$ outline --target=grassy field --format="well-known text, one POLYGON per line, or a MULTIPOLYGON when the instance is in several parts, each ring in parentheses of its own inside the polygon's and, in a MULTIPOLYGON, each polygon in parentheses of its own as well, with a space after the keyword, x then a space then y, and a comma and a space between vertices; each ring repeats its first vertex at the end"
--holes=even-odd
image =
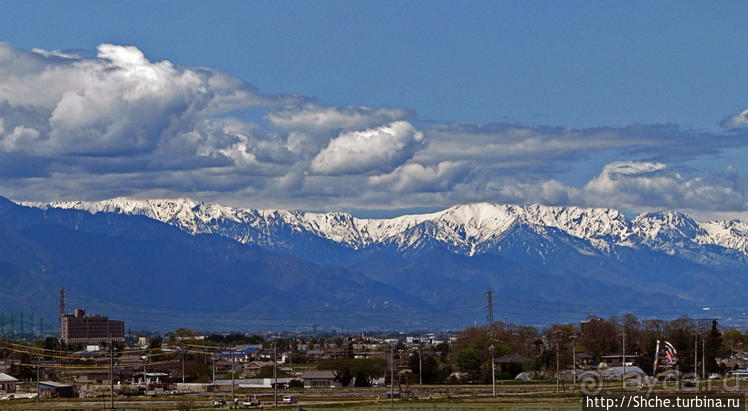
MULTIPOLYGON (((497 396, 493 397, 491 385, 446 385, 414 386, 410 389, 418 398, 403 400, 397 399, 393 402, 385 398, 386 387, 309 390, 283 390, 279 391, 279 409, 294 410, 301 408, 308 410, 476 410, 581 410, 581 392, 578 386, 566 385, 564 392, 555 392, 555 383, 546 381, 539 383, 509 383, 497 384, 497 396), (295 395, 300 404, 281 406, 280 401, 283 395, 295 395)), ((214 398, 222 398, 230 402, 230 393, 167 395, 157 396, 119 397, 114 400, 116 408, 122 410, 211 410, 214 398)), ((95 410, 108 409, 109 399, 100 398, 94 399, 29 400, 0 401, 0 410, 95 410)), ((272 390, 241 390, 236 395, 241 400, 256 394, 266 409, 273 408, 272 390)), ((682 387, 664 386, 660 385, 655 388, 655 392, 670 392, 680 390, 684 392, 695 392, 682 387)), ((603 389, 606 393, 620 391, 620 383, 606 383, 603 389)), ((748 389, 748 385, 742 384, 735 388, 745 393, 748 389)), ((697 389, 704 391, 718 387, 705 386, 697 389)))

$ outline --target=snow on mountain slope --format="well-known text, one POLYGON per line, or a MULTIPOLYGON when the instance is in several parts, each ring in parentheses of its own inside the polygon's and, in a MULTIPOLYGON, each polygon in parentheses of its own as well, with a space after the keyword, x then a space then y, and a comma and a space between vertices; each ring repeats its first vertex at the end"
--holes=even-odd
POLYGON ((713 244, 732 249, 738 250, 748 254, 748 222, 735 220, 729 221, 710 221, 700 224, 704 230, 705 234, 697 236, 696 241, 703 244, 713 244))
POLYGON ((641 214, 634 219, 632 223, 632 227, 634 234, 638 236, 642 243, 656 249, 664 250, 671 254, 675 253, 675 249, 683 248, 695 242, 696 237, 705 238, 706 232, 697 222, 685 214, 672 211, 660 211, 658 212, 641 214))
POLYGON ((31 206, 86 210, 92 213, 107 212, 141 215, 173 225, 193 234, 216 233, 247 243, 262 245, 282 244, 284 240, 282 233, 308 234, 357 249, 379 244, 393 244, 400 250, 417 247, 427 239, 445 244, 457 252, 474 255, 497 243, 515 224, 542 227, 552 227, 572 236, 587 240, 596 250, 607 251, 613 246, 639 247, 644 246, 673 254, 680 248, 714 245, 748 253, 748 223, 737 221, 698 223, 685 214, 671 211, 643 214, 630 221, 618 210, 602 208, 556 207, 537 205, 520 206, 489 203, 476 203, 456 206, 428 214, 405 215, 388 219, 360 219, 343 212, 318 213, 284 210, 263 210, 235 208, 185 199, 157 200, 130 200, 123 197, 96 202, 54 202, 47 204, 27 203, 31 206))
POLYGON ((536 205, 524 206, 528 216, 528 220, 541 225, 558 228, 574 236, 582 238, 609 238, 618 242, 623 242, 631 236, 630 224, 624 215, 617 210, 604 208, 555 207, 536 205))

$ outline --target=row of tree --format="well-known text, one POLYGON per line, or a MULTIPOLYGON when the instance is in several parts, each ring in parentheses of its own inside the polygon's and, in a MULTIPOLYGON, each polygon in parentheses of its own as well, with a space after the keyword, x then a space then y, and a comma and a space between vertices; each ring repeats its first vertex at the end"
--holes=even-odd
MULTIPOLYGON (((700 370, 703 357, 706 373, 725 372, 724 366, 717 362, 717 358, 729 356, 730 351, 748 346, 748 336, 736 328, 722 329, 716 320, 697 320, 682 318, 670 321, 660 320, 640 320, 632 314, 606 319, 591 317, 580 323, 554 324, 544 329, 498 322, 482 327, 470 327, 460 332, 452 342, 422 351, 408 350, 402 341, 395 347, 397 364, 408 364, 410 382, 421 380, 426 384, 446 382, 457 373, 471 381, 489 383, 491 378, 491 357, 498 358, 510 354, 524 359, 519 363, 505 364, 497 374, 497 378, 512 378, 521 371, 531 371, 553 375, 557 361, 562 369, 571 368, 573 352, 590 354, 595 364, 599 363, 604 355, 622 354, 625 333, 625 353, 637 356, 637 366, 652 375, 657 340, 670 342, 678 351, 678 362, 675 367, 690 373, 696 360, 700 370)), ((389 377, 387 361, 382 359, 354 359, 352 344, 358 339, 331 335, 327 338, 313 338, 304 342, 311 345, 347 348, 345 359, 323 360, 317 368, 333 370, 342 385, 370 386, 376 377, 389 377)), ((261 337, 242 337, 236 335, 222 337, 210 336, 209 341, 225 344, 233 342, 266 343, 261 337)), ((295 351, 301 339, 282 340, 283 347, 295 351)), ((304 362, 304 357, 297 352, 294 356, 294 363, 304 362)))
POLYGON ((653 374, 653 369, 657 340, 670 342, 678 351, 678 363, 674 366, 690 373, 696 360, 701 368, 703 357, 706 373, 725 372, 724 366, 716 360, 730 355, 730 350, 741 349, 748 344, 748 337, 736 328, 722 330, 716 320, 696 320, 681 318, 672 321, 656 320, 639 320, 633 315, 628 314, 607 319, 592 317, 578 324, 556 324, 541 330, 531 327, 500 323, 495 323, 485 327, 471 327, 460 333, 454 343, 449 363, 454 365, 459 371, 468 373, 473 381, 490 381, 490 346, 494 347, 494 356, 514 354, 525 358, 520 367, 510 368, 512 376, 521 370, 542 372, 556 369, 556 351, 561 369, 571 368, 573 352, 590 354, 595 364, 599 363, 604 355, 620 355, 624 349, 624 333, 626 355, 637 355, 637 365, 649 374, 653 374))

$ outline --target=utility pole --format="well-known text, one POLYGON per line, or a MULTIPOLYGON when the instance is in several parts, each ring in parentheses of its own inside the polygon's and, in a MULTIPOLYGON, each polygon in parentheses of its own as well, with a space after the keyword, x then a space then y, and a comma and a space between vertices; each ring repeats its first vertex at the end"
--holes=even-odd
POLYGON ((495 347, 493 342, 489 348, 491 354, 492 376, 492 381, 493 397, 496 397, 496 390, 495 369, 495 347))
POLYGON ((112 339, 110 333, 110 376, 111 398, 111 409, 114 410, 114 386, 113 376, 114 354, 114 348, 112 339))
POLYGON ((705 344, 706 340, 705 336, 702 336, 702 378, 706 379, 707 376, 706 375, 705 367, 706 363, 705 358, 705 344))
POLYGON ((235 396, 235 362, 234 351, 234 347, 230 347, 230 352, 232 360, 232 368, 231 372, 232 378, 232 401, 234 401, 236 397, 235 396))
POLYGON ((493 325, 493 294, 492 290, 487 290, 487 310, 488 314, 487 317, 491 344, 489 348, 491 355, 492 379, 492 387, 493 397, 496 397, 496 393, 495 364, 495 355, 494 334, 495 328, 493 325))
POLYGON ((180 347, 180 348, 182 367, 181 374, 182 372, 182 382, 184 385, 185 381, 185 354, 184 347, 180 347))
POLYGON ((557 336, 556 343, 556 393, 560 392, 559 391, 560 381, 560 373, 559 352, 559 343, 558 338, 557 336))
POLYGON ((573 380, 573 384, 576 384, 576 370, 575 349, 576 351, 575 346, 576 335, 572 335, 571 337, 572 341, 572 369, 573 373, 572 374, 573 380))
POLYGON ((695 334, 694 356, 694 378, 698 378, 698 370, 697 366, 698 360, 698 333, 695 334))
POLYGON ((626 348, 625 341, 626 343, 625 337, 626 333, 625 332, 625 319, 622 323, 622 356, 623 364, 622 383, 622 387, 625 392, 626 386, 626 348))
POLYGON ((40 392, 40 358, 37 356, 36 378, 37 382, 37 393, 36 400, 37 404, 39 402, 40 392))
POLYGON ((391 382, 390 386, 391 390, 390 394, 391 398, 391 408, 394 408, 394 349, 395 348, 391 347, 391 382))
POLYGON ((274 357, 273 362, 273 367, 274 389, 274 408, 277 408, 278 404, 277 387, 278 389, 277 370, 277 341, 273 341, 273 353, 274 357))
POLYGON ((422 374, 422 343, 419 339, 419 353, 418 351, 419 359, 419 384, 422 385, 423 385, 422 374))

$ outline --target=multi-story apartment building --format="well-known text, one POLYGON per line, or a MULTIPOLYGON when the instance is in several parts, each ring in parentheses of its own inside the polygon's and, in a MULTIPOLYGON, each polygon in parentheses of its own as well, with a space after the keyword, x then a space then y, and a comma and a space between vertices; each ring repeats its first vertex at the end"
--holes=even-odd
POLYGON ((96 315, 90 316, 86 314, 85 309, 76 309, 74 314, 64 314, 61 319, 61 337, 63 342, 67 344, 76 343, 95 344, 109 341, 118 342, 125 342, 124 322, 119 320, 109 320, 108 316, 96 315))

